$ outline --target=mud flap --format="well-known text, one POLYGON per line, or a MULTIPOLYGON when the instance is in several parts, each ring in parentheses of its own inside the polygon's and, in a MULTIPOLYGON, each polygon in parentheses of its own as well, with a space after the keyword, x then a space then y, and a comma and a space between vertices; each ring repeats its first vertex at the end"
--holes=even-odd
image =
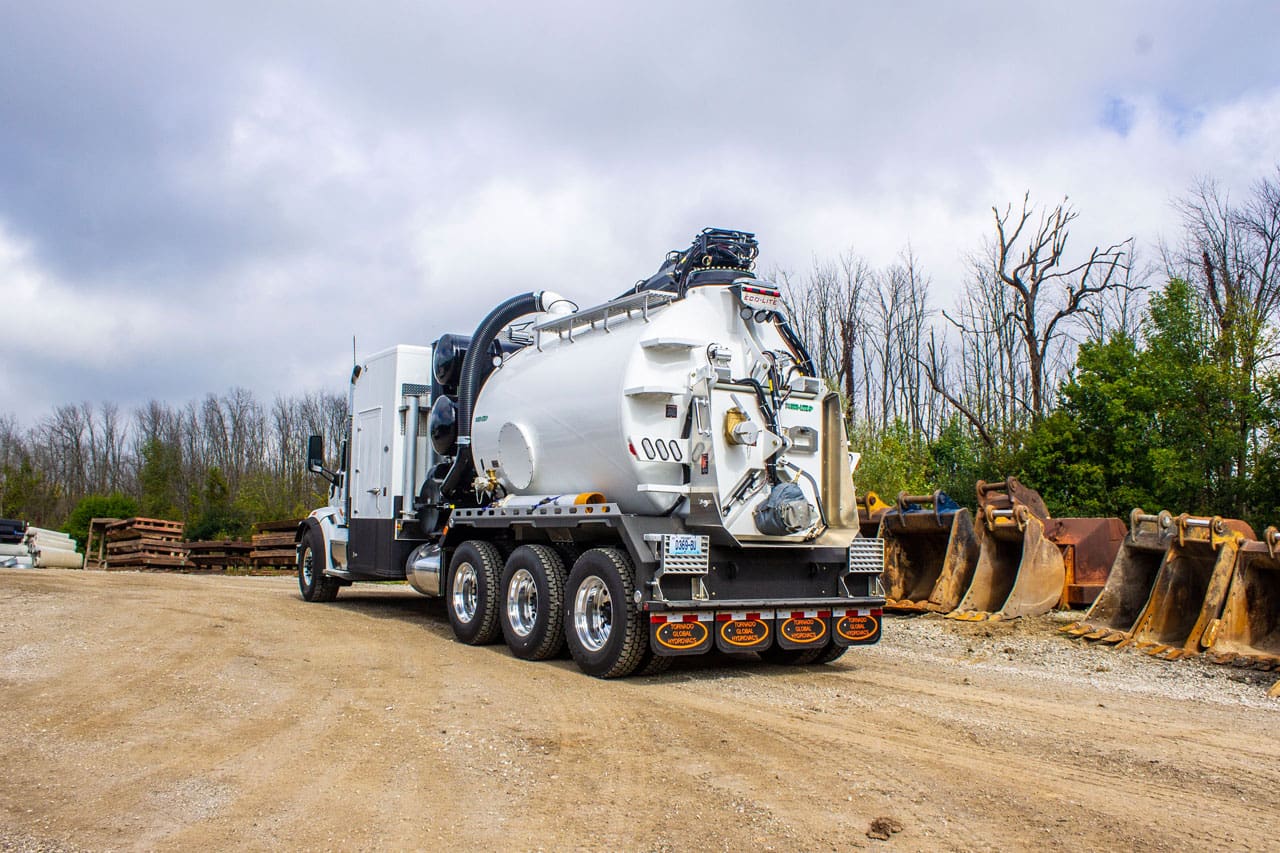
POLYGON ((867 610, 833 610, 832 617, 832 641, 835 645, 844 647, 873 644, 879 642, 882 630, 882 611, 877 609, 867 610))
POLYGON ((701 654, 709 650, 712 645, 713 614, 709 612, 695 612, 693 613, 675 613, 653 614, 650 618, 650 646, 654 653, 661 656, 673 656, 701 654))
POLYGON ((776 643, 779 647, 787 649, 803 649, 826 645, 829 641, 831 630, 831 612, 823 610, 807 610, 805 611, 779 611, 775 619, 777 627, 776 643))
POLYGON ((715 642, 718 649, 729 653, 762 651, 773 645, 775 630, 774 611, 760 612, 721 612, 716 615, 715 630, 715 642))

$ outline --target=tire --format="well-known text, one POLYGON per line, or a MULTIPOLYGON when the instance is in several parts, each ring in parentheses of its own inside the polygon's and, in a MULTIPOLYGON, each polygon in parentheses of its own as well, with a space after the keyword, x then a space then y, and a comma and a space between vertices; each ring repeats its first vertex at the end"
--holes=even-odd
POLYGON ((666 672, 676 659, 671 656, 663 656, 655 654, 651 649, 646 649, 634 674, 640 676, 655 676, 666 672))
POLYGON ((298 578, 301 595, 304 600, 310 602, 329 602, 334 601, 342 584, 337 579, 323 575, 324 551, 323 535, 317 530, 311 529, 304 535, 298 554, 298 578))
POLYGON ((446 610, 456 638, 461 642, 470 645, 482 645, 492 643, 500 634, 498 591, 503 562, 499 551, 492 543, 480 540, 470 540, 461 544, 455 551, 450 561, 446 589, 446 610))
POLYGON ((761 659, 767 663, 778 665, 795 666, 802 666, 815 663, 825 653, 831 649, 829 645, 814 649, 807 648, 799 649, 788 649, 773 645, 759 653, 761 659))
POLYGON ((642 612, 633 598, 636 590, 633 566, 624 552, 613 548, 597 548, 585 552, 575 563, 569 577, 566 595, 565 640, 573 659, 584 673, 601 678, 623 677, 634 672, 643 662, 649 639, 642 612))
POLYGON ((815 664, 825 664, 830 663, 840 658, 847 652, 849 647, 836 645, 835 643, 830 643, 814 661, 815 664))
POLYGON ((544 545, 524 545, 515 549, 507 559, 502 575, 499 611, 502 632, 509 648, 516 657, 527 660, 543 660, 556 656, 564 647, 564 601, 567 573, 562 559, 555 549, 544 545))

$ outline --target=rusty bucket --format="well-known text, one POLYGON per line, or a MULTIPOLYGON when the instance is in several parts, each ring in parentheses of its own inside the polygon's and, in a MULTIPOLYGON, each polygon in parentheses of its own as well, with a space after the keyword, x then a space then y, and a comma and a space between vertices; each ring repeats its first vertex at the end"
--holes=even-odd
POLYGON ((1215 621, 1205 633, 1202 644, 1214 662, 1264 670, 1280 669, 1280 530, 1270 526, 1260 541, 1245 541, 1240 545, 1221 618, 1215 621))
POLYGON ((1120 645, 1130 644, 1149 654, 1169 660, 1197 654, 1206 631, 1221 616, 1240 547, 1245 541, 1255 539, 1251 528, 1242 520, 1182 515, 1174 519, 1175 534, 1161 564, 1147 603, 1129 635, 1120 645))
POLYGON ((939 491, 929 495, 899 495, 897 506, 882 515, 878 536, 885 540, 885 569, 886 609, 901 612, 948 612, 954 609, 968 587, 979 552, 978 541, 970 512, 939 491))
POLYGON ((1062 629, 1074 636, 1115 644, 1126 639, 1145 608, 1166 553, 1175 536, 1174 517, 1166 511, 1156 515, 1146 513, 1137 507, 1130 515, 1130 528, 1119 548, 1104 586, 1081 621, 1062 629))

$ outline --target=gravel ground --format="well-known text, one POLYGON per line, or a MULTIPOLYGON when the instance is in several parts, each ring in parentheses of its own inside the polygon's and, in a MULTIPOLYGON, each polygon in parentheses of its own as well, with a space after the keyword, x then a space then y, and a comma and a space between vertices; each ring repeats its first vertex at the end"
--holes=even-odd
POLYGON ((537 664, 516 660, 501 646, 472 648, 453 642, 442 607, 400 586, 356 586, 328 605, 302 603, 292 579, 0 569, 0 850, 382 849, 795 850, 1190 849, 1273 850, 1280 826, 1273 793, 1280 788, 1280 702, 1264 696, 1273 675, 1087 645, 1057 632, 1071 614, 1003 623, 966 623, 934 617, 889 619, 881 645, 853 650, 828 667, 770 667, 749 656, 683 660, 664 676, 605 682, 584 677, 565 659, 537 664))
POLYGON ((926 664, 945 665, 959 661, 976 671, 1059 686, 1081 685, 1113 694, 1155 697, 1280 710, 1280 703, 1265 694, 1280 674, 1215 665, 1202 656, 1175 661, 1158 660, 1131 648, 1116 648, 1069 637, 1059 630, 1083 618, 1083 611, 1066 611, 1004 622, 969 623, 934 615, 892 618, 892 642, 882 645, 877 652, 926 664))

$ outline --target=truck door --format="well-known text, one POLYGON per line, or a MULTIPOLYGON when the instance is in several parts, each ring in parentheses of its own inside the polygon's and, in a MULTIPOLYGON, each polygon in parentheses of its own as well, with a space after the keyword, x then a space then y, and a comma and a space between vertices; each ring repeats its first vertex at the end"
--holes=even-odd
POLYGON ((384 512, 384 508, 389 507, 389 497, 384 493, 389 484, 383 470, 387 465, 387 453, 383 453, 382 416, 381 406, 358 412, 356 423, 355 448, 352 481, 353 518, 377 518, 390 517, 389 511, 384 512))

